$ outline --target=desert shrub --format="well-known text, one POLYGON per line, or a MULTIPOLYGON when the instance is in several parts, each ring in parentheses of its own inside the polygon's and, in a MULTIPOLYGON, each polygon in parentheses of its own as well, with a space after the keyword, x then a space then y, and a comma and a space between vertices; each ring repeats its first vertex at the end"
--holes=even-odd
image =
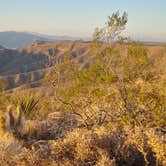
MULTIPOLYGON (((151 71, 153 65, 150 59, 148 58, 146 49, 142 46, 139 45, 129 46, 127 55, 123 56, 118 53, 112 54, 112 48, 107 48, 108 53, 105 55, 106 59, 102 57, 97 57, 93 64, 87 69, 77 70, 70 60, 64 63, 69 65, 71 69, 70 70, 63 68, 63 72, 60 70, 56 77, 55 83, 57 100, 63 103, 60 108, 76 113, 78 116, 87 127, 95 125, 100 125, 111 120, 113 120, 126 125, 137 126, 165 126, 165 115, 164 113, 166 108, 165 99, 165 88, 158 85, 159 76, 152 69, 151 71), (69 81, 71 85, 68 85, 69 81), (110 57, 111 61, 109 62, 110 57), (73 65, 74 69, 72 69, 73 65)), ((60 64, 61 68, 64 65, 60 64)))
POLYGON ((70 55, 66 55, 62 63, 57 64, 55 73, 51 77, 52 84, 55 89, 56 95, 56 99, 61 102, 61 107, 58 109, 74 113, 79 116, 77 117, 88 129, 95 125, 102 125, 109 122, 110 123, 128 125, 133 128, 139 126, 160 127, 165 126, 165 112, 166 108, 165 99, 166 99, 164 86, 158 85, 158 83, 161 79, 161 73, 156 70, 155 72, 154 62, 150 57, 146 48, 139 43, 129 43, 127 46, 121 39, 119 43, 112 40, 118 38, 121 31, 124 29, 127 22, 127 16, 125 12, 121 18, 118 12, 112 15, 108 20, 106 27, 96 30, 94 34, 94 39, 91 50, 95 57, 93 61, 89 66, 90 67, 80 69, 74 61, 70 59, 70 55))
POLYGON ((137 165, 157 165, 155 164, 164 165, 165 163, 165 151, 164 136, 162 139, 158 132, 153 129, 147 128, 141 129, 136 127, 134 131, 127 127, 103 126, 97 126, 89 130, 85 128, 77 128, 67 132, 64 136, 59 138, 50 140, 42 141, 40 140, 33 143, 29 144, 29 146, 23 146, 22 142, 14 139, 10 136, 10 140, 15 140, 14 142, 8 140, 5 145, 1 140, 2 145, 1 150, 1 160, 9 165, 26 165, 46 165, 87 165, 111 165, 109 166, 120 165, 128 166, 137 165), (10 153, 7 153, 9 149, 10 153))
POLYGON ((166 150, 165 137, 162 133, 157 133, 155 130, 151 129, 147 132, 146 133, 146 134, 148 138, 148 139, 147 143, 150 148, 151 148, 154 153, 154 157, 155 156, 157 161, 155 162, 159 165, 164 165, 166 164, 166 160, 165 158, 166 154, 166 150))
POLYGON ((89 131, 85 129, 77 129, 70 133, 67 134, 65 139, 56 142, 52 142, 51 147, 53 153, 51 154, 55 155, 57 161, 61 161, 69 160, 74 161, 80 165, 84 165, 88 164, 93 165, 99 165, 99 163, 105 163, 106 166, 107 164, 108 163, 114 165, 137 165, 137 162, 142 163, 144 164, 144 160, 143 155, 136 148, 131 146, 130 144, 126 144, 125 135, 120 129, 118 132, 118 129, 113 131, 112 132, 105 128, 101 127, 102 128, 96 128, 90 131, 89 131))

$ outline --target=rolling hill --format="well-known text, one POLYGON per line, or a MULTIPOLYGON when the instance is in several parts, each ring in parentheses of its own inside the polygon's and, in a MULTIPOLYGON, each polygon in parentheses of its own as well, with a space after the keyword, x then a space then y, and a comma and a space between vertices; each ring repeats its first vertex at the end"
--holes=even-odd
POLYGON ((43 78, 44 76, 56 63, 57 62, 62 60, 64 55, 70 52, 71 53, 71 57, 75 59, 79 64, 80 62, 80 66, 88 64, 90 60, 92 57, 90 53, 89 46, 91 45, 87 42, 82 42, 76 41, 78 42, 69 41, 53 42, 35 41, 29 46, 24 48, 14 49, 6 49, 4 48, 0 49, 0 77, 2 77, 9 82, 9 88, 12 88, 17 87, 23 84, 28 83, 33 84, 31 83, 37 82, 43 78))
MULTIPOLYGON (((82 67, 87 66, 93 61, 93 57, 90 50, 91 42, 75 41, 56 41, 52 42, 42 41, 35 41, 30 45, 26 47, 17 49, 8 49, 1 47, 0 50, 0 77, 1 77, 9 82, 9 88, 14 88, 24 84, 28 84, 32 86, 34 85, 38 85, 40 81, 45 75, 48 72, 55 66, 57 62, 62 61, 64 56, 65 55, 70 53, 71 57, 82 67)), ((164 65, 166 57, 166 51, 165 46, 159 45, 146 45, 147 48, 151 57, 156 59, 160 64, 157 68, 164 68, 164 65)))

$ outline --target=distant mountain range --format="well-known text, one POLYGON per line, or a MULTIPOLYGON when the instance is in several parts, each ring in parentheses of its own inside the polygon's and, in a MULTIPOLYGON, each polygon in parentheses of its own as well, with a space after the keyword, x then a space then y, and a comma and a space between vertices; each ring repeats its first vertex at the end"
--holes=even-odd
MULTIPOLYGON (((65 36, 67 35, 61 36, 48 35, 44 34, 31 32, 27 32, 9 31, 3 31, 5 32, 0 32, 0 46, 10 49, 16 48, 20 48, 25 47, 30 45, 35 41, 46 41, 44 42, 51 41, 76 41, 80 40, 85 41, 90 41, 93 39, 90 37, 85 37, 83 38, 79 37, 65 36)), ((166 41, 165 43, 164 40, 159 42, 159 40, 145 40, 145 38, 141 38, 141 36, 139 39, 135 37, 135 39, 133 36, 133 40, 136 41, 141 41, 141 42, 146 44, 147 45, 166 45, 166 41)))
MULTIPOLYGON (((8 48, 10 49, 24 47, 30 45, 35 41, 57 41, 72 40, 72 41, 76 40, 80 40, 82 39, 78 37, 62 36, 54 36, 41 34, 37 33, 25 32, 7 31, 3 32, 0 32, 0 45, 6 48, 8 48)), ((85 40, 89 40, 88 37, 87 39, 83 39, 85 40)))

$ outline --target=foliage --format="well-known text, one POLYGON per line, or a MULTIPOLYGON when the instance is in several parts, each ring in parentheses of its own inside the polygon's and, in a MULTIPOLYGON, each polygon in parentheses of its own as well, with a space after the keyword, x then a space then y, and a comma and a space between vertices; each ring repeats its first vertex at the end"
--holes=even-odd
POLYGON ((39 102, 39 99, 36 99, 33 95, 29 94, 26 94, 26 95, 18 97, 19 98, 14 99, 14 104, 16 107, 19 106, 22 112, 27 116, 29 116, 36 108, 39 102))
POLYGON ((94 33, 94 41, 96 42, 100 41, 104 41, 109 43, 116 39, 120 35, 121 31, 125 29, 125 26, 128 20, 127 15, 127 14, 128 13, 124 12, 121 17, 119 11, 116 12, 111 15, 113 16, 108 16, 108 21, 106 22, 106 26, 103 28, 96 28, 95 32, 94 33))
POLYGON ((157 85, 160 78, 160 72, 155 71, 154 62, 150 57, 146 48, 142 45, 138 43, 122 43, 116 42, 112 43, 114 37, 118 37, 121 31, 124 29, 127 22, 127 14, 125 13, 120 17, 118 12, 112 15, 108 20, 106 30, 107 34, 100 30, 101 33, 95 33, 94 39, 91 50, 95 58, 88 68, 84 68, 80 69, 70 58, 70 55, 66 55, 63 62, 57 65, 54 77, 53 84, 55 88, 57 99, 62 103, 62 107, 59 109, 64 109, 75 113, 86 127, 90 128, 94 125, 101 125, 107 123, 126 125, 128 125, 133 128, 137 126, 152 127, 152 126, 159 127, 165 126, 165 116, 166 104, 165 88, 157 85), (106 38, 105 42, 101 42, 106 38))

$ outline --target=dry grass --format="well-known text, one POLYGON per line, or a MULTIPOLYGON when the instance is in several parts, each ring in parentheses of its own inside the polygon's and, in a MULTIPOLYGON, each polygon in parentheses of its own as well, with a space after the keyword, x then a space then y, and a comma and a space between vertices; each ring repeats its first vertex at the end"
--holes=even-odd
POLYGON ((46 166, 44 165, 53 166, 71 166, 75 165, 86 166, 86 165, 93 166, 93 165, 100 166, 114 166, 121 165, 125 166, 156 165, 162 165, 164 166, 166 162, 165 157, 166 153, 165 148, 165 140, 164 136, 154 129, 144 129, 136 128, 134 131, 126 127, 97 126, 89 130, 85 128, 81 128, 76 126, 70 126, 69 121, 71 120, 71 116, 67 115, 60 118, 55 118, 50 120, 49 116, 45 121, 27 121, 27 124, 31 125, 32 131, 28 132, 32 134, 26 139, 19 140, 10 135, 3 140, 1 136, 0 153, 0 159, 1 163, 0 165, 6 166, 21 166, 28 165, 28 166, 35 165, 46 166), (33 134, 35 129, 38 133, 37 135, 33 134), (61 132, 58 132, 61 125, 61 132), (55 135, 51 135, 52 132, 55 135), (63 126, 68 126, 67 128, 63 126))

